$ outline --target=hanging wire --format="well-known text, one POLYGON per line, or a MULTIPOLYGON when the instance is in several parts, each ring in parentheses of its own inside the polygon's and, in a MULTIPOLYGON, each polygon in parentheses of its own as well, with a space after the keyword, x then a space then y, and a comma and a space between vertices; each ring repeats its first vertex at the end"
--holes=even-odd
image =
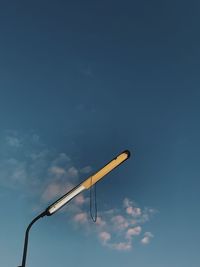
POLYGON ((96 222, 97 218, 97 208, 96 193, 96 184, 92 186, 92 175, 90 181, 91 182, 90 191, 90 216, 93 222, 96 222), (93 212, 94 210, 94 214, 93 212))

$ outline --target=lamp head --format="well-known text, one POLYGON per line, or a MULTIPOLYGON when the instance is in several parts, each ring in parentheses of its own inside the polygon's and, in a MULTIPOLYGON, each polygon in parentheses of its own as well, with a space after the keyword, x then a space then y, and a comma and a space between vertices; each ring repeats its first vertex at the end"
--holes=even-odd
POLYGON ((46 214, 49 216, 53 214, 65 205, 72 199, 80 193, 85 190, 88 189, 99 181, 106 175, 125 161, 130 157, 130 152, 129 150, 125 150, 125 151, 121 153, 93 175, 88 178, 83 182, 64 195, 56 201, 46 209, 46 214))

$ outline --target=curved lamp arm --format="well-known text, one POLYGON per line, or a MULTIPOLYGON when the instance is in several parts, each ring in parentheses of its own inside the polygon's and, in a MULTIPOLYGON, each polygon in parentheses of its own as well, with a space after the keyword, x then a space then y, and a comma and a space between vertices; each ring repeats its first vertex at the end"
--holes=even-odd
POLYGON ((20 266, 17 267, 25 267, 26 262, 27 252, 28 244, 29 232, 33 224, 41 218, 45 216, 46 215, 46 211, 42 213, 41 214, 34 218, 28 226, 26 230, 24 242, 23 256, 22 261, 22 265, 20 266))

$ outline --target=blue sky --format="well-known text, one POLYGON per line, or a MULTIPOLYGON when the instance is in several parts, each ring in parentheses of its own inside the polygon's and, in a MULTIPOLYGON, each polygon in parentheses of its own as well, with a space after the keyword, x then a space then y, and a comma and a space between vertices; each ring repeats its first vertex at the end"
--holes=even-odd
POLYGON ((76 199, 64 209, 51 217, 44 218, 35 225, 31 232, 27 266, 78 266, 143 267, 198 267, 200 263, 198 250, 200 237, 199 193, 200 105, 200 81, 199 74, 200 46, 199 28, 200 22, 199 1, 139 1, 44 1, 24 2, 9 1, 0 4, 0 183, 1 216, 0 231, 0 264, 10 267, 19 265, 21 261, 24 233, 27 224, 53 200, 74 185, 80 182, 124 149, 130 149, 132 157, 97 185, 98 223, 94 224, 89 217, 89 192, 76 199))

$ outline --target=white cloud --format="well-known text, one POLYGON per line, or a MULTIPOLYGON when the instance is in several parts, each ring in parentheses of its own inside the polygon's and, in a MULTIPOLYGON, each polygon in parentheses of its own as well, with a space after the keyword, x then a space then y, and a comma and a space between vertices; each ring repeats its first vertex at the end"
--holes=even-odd
POLYGON ((87 222, 88 221, 87 214, 88 213, 83 212, 81 213, 79 213, 74 216, 74 221, 82 224, 87 222))
POLYGON ((119 251, 130 251, 132 248, 132 244, 128 242, 118 242, 120 243, 115 243, 111 245, 111 249, 112 248, 119 251))
POLYGON ((7 144, 12 147, 16 147, 17 148, 21 146, 22 144, 21 140, 19 138, 15 136, 7 136, 6 139, 7 144))
POLYGON ((78 178, 78 170, 73 166, 71 167, 67 170, 67 176, 70 178, 78 178))
POLYGON ((73 188, 74 186, 73 184, 69 183, 64 184, 60 183, 51 183, 53 184, 49 184, 45 189, 42 195, 42 200, 46 202, 51 201, 49 200, 53 200, 57 197, 60 197, 65 194, 73 188))
POLYGON ((142 212, 140 208, 138 207, 137 206, 137 205, 127 198, 125 198, 123 202, 125 209, 127 214, 132 215, 134 217, 140 216, 142 212))
POLYGON ((141 209, 139 208, 134 207, 130 206, 126 208, 127 215, 128 214, 129 214, 133 216, 133 217, 138 216, 142 215, 141 214, 141 209))
POLYGON ((104 245, 108 243, 107 242, 111 239, 111 234, 107 232, 103 231, 105 232, 100 232, 99 235, 99 237, 101 241, 104 245))
POLYGON ((36 162, 41 160, 45 160, 48 155, 49 151, 45 149, 45 150, 35 152, 35 151, 30 153, 29 151, 28 156, 29 157, 30 157, 33 162, 36 162))
POLYGON ((82 205, 87 201, 83 195, 84 194, 82 194, 78 195, 74 200, 76 205, 77 204, 78 206, 82 205))
POLYGON ((118 216, 114 216, 112 219, 112 221, 114 225, 118 230, 122 230, 126 229, 129 225, 129 224, 125 218, 121 215, 116 215, 118 216))
MULTIPOLYGON (((73 221, 79 224, 85 226, 85 230, 89 231, 92 233, 96 234, 103 245, 111 249, 121 251, 130 251, 133 247, 134 242, 138 240, 136 237, 142 234, 142 228, 141 224, 146 223, 146 222, 143 218, 144 214, 145 215, 149 212, 147 208, 143 209, 143 210, 134 204, 134 208, 141 209, 133 219, 132 213, 128 213, 122 209, 113 209, 105 210, 100 213, 102 215, 98 215, 96 224, 92 225, 89 217, 87 217, 87 221, 84 220, 85 216, 81 215, 81 218, 73 221), (81 219, 85 222, 83 223, 81 219)), ((150 235, 146 233, 140 241, 142 243, 149 242, 150 235)), ((127 198, 123 203, 123 207, 132 205, 134 203, 127 198)), ((85 207, 80 206, 78 211, 78 215, 79 214, 84 211, 85 211, 85 207)))
POLYGON ((60 153, 53 161, 52 163, 55 165, 65 164, 71 161, 70 157, 67 155, 65 154, 67 153, 60 153))
POLYGON ((0 181, 2 185, 11 188, 15 189, 14 188, 18 189, 23 186, 26 185, 27 181, 27 176, 26 163, 22 161, 17 160, 13 158, 9 158, 0 162, 0 181))
POLYGON ((105 221, 100 217, 98 215, 96 222, 97 225, 101 227, 105 227, 106 225, 106 221, 105 221))
POLYGON ((127 198, 126 197, 123 201, 123 204, 125 208, 129 207, 133 205, 133 202, 127 198))
POLYGON ((141 240, 141 243, 144 245, 148 245, 153 237, 154 237, 152 233, 150 232, 146 232, 145 231, 144 236, 141 240))
POLYGON ((56 183, 48 185, 46 189, 45 190, 42 195, 42 199, 45 201, 48 201, 54 199, 56 197, 58 197, 61 191, 61 188, 59 184, 54 184, 56 183))
POLYGON ((62 176, 66 174, 66 170, 63 168, 57 166, 53 166, 49 168, 49 173, 56 176, 57 177, 58 177, 62 176))
POLYGON ((85 166, 84 168, 80 169, 80 172, 84 174, 87 174, 91 172, 92 171, 92 167, 90 166, 85 166))
POLYGON ((142 230, 141 226, 137 226, 133 228, 129 228, 126 233, 126 238, 129 239, 130 239, 134 236, 140 235, 140 234, 142 230))

